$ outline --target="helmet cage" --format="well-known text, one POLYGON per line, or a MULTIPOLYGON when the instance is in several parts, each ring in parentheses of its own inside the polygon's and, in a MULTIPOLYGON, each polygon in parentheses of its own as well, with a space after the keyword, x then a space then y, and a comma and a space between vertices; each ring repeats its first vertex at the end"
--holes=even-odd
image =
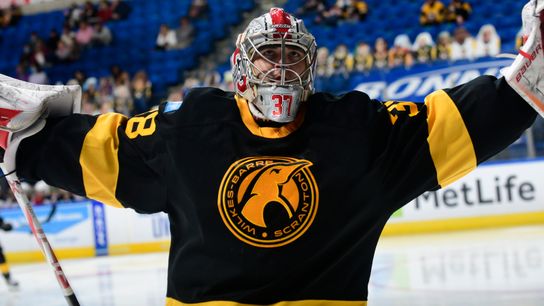
POLYGON ((240 51, 243 59, 247 59, 246 65, 247 65, 246 73, 247 81, 252 84, 265 85, 274 85, 279 86, 296 85, 301 86, 307 90, 313 91, 313 86, 315 66, 315 39, 310 35, 303 33, 290 33, 257 33, 245 39, 240 45, 240 51), (264 56, 261 52, 267 46, 281 47, 281 54, 280 61, 276 62, 264 56), (286 63, 286 47, 295 47, 303 52, 304 56, 296 62, 286 63), (274 68, 262 72, 253 62, 256 57, 260 57, 273 65, 274 68), (291 68, 304 61, 306 65, 305 71, 297 72, 291 68), (279 80, 272 76, 278 69, 281 76, 279 80), (295 77, 286 79, 287 72, 295 77))
POLYGON ((259 118, 279 122, 291 122, 296 115, 300 102, 305 101, 314 90, 314 81, 316 62, 316 54, 317 48, 314 36, 306 30, 302 20, 295 18, 279 9, 273 8, 270 12, 252 20, 244 32, 239 35, 236 44, 237 48, 231 57, 233 80, 236 93, 250 102, 250 109, 253 115, 259 118), (277 100, 273 100, 280 94, 290 96, 289 105, 285 105, 284 109, 290 109, 293 111, 277 115, 274 109, 277 105, 277 100), (295 48, 305 54, 301 58, 292 63, 287 60, 287 47, 295 48), (280 48, 280 55, 278 61, 266 57, 262 52, 266 47, 280 48), (264 72, 253 63, 258 58, 267 61, 272 68, 264 72), (280 15, 282 21, 272 20, 273 14, 280 15), (302 72, 298 67, 302 61, 306 66, 302 72), (296 65, 298 71, 294 70, 296 65))

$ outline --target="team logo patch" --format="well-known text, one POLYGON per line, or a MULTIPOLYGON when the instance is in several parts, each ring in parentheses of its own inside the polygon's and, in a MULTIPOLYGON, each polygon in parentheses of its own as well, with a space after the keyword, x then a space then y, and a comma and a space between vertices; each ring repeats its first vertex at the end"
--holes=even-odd
POLYGON ((290 243, 297 239, 306 232, 314 220, 318 207, 318 189, 313 175, 310 170, 312 163, 306 160, 287 157, 249 157, 237 161, 231 165, 222 180, 218 196, 218 206, 222 219, 229 230, 240 240, 251 245, 264 248, 270 248, 282 246, 290 243))

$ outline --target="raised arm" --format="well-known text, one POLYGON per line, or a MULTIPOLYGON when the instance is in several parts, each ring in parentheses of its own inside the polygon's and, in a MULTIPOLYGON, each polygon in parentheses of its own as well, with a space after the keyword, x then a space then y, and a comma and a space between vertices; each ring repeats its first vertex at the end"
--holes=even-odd
POLYGON ((476 166, 499 152, 518 139, 523 132, 532 124, 536 116, 535 112, 507 83, 504 78, 497 79, 491 76, 482 76, 472 81, 454 88, 437 91, 426 97, 424 104, 392 101, 383 103, 387 110, 382 118, 382 136, 378 141, 383 153, 377 158, 377 164, 388 170, 382 173, 385 187, 395 190, 384 195, 395 209, 427 190, 444 187, 472 171, 476 166))
POLYGON ((161 142, 156 121, 158 110, 133 117, 129 119, 121 114, 111 113, 98 116, 81 115, 76 114, 60 118, 49 118, 45 127, 38 133, 22 141, 17 152, 16 168, 20 177, 32 180, 43 180, 50 184, 107 204, 118 207, 129 207, 141 212, 151 213, 166 210, 166 196, 162 158, 161 142))

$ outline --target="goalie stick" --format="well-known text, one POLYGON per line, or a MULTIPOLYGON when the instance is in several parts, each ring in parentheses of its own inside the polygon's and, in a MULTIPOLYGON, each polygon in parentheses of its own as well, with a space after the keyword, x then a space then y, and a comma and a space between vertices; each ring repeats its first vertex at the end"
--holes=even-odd
POLYGON ((37 241, 39 246, 47 261, 53 269, 57 280, 62 290, 64 296, 69 306, 78 306, 80 305, 73 290, 70 285, 57 258, 37 217, 28 198, 22 190, 21 184, 14 170, 7 174, 4 162, 0 163, 0 166, 6 175, 6 178, 11 189, 19 205, 25 216, 34 236, 37 241))

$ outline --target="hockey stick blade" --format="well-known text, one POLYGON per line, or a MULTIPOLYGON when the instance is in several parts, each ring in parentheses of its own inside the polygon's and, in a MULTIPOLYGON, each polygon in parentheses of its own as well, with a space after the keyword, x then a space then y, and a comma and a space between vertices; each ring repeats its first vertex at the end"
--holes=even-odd
POLYGON ((19 205, 25 216, 35 238, 43 254, 50 265, 53 269, 58 283, 69 306, 78 306, 80 305, 69 283, 57 258, 38 219, 26 194, 22 191, 21 184, 15 172, 8 173, 4 163, 0 163, 0 167, 4 173, 7 173, 6 178, 13 193, 19 205))

